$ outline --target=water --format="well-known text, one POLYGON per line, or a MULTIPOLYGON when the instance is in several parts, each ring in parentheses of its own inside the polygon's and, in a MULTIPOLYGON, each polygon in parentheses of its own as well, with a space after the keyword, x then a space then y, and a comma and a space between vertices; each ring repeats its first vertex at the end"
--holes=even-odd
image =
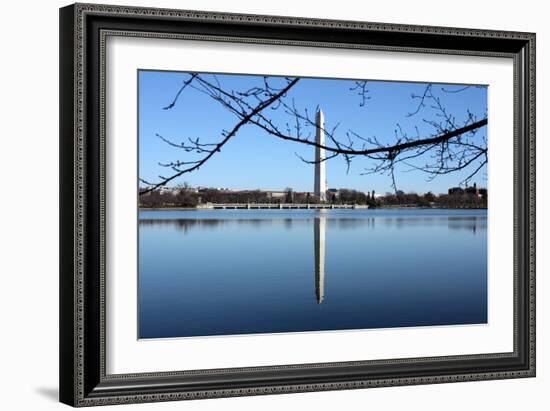
POLYGON ((223 210, 185 211, 141 211, 139 226, 139 338, 153 338, 356 329, 439 325, 478 324, 487 323, 487 212, 482 210, 380 209, 375 210, 223 210))

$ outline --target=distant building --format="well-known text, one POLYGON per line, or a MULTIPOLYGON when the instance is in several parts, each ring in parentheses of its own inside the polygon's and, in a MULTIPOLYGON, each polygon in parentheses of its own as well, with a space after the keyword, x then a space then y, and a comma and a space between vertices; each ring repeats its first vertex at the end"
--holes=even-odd
POLYGON ((460 187, 453 187, 448 189, 448 195, 460 195, 465 193, 464 189, 460 187))
POLYGON ((266 193, 269 198, 278 199, 282 199, 286 198, 287 194, 287 192, 285 191, 272 191, 262 190, 262 192, 266 193))
POLYGON ((474 183, 474 185, 470 187, 463 188, 459 187, 453 187, 448 189, 448 195, 452 195, 473 194, 479 198, 485 197, 487 194, 487 189, 485 188, 478 188, 476 183, 474 183))
POLYGON ((172 187, 168 187, 164 186, 159 188, 159 193, 164 195, 165 194, 170 194, 174 195, 178 194, 178 190, 172 187))

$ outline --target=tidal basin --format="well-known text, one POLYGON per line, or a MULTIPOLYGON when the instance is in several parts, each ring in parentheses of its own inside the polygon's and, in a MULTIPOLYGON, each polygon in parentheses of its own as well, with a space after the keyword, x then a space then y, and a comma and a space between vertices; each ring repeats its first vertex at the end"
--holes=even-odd
POLYGON ((413 209, 336 210, 225 210, 163 211, 141 210, 139 217, 139 282, 138 293, 139 315, 139 339, 156 338, 338 330, 441 325, 482 324, 487 322, 487 210, 413 209))

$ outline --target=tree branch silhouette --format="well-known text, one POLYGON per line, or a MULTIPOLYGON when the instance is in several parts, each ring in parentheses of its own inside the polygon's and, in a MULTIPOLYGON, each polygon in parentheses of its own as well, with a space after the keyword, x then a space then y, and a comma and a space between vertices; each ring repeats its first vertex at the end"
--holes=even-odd
MULTIPOLYGON (((157 137, 170 146, 182 149, 186 152, 204 155, 201 159, 190 161, 171 161, 158 164, 173 171, 169 177, 159 176, 159 182, 140 181, 148 186, 139 192, 143 194, 153 191, 182 175, 198 169, 216 154, 246 124, 252 125, 275 138, 295 143, 324 149, 328 154, 321 162, 342 156, 347 164, 348 172, 353 158, 360 157, 369 159, 374 165, 360 174, 384 173, 390 176, 393 188, 397 191, 396 166, 402 164, 407 166, 409 171, 421 171, 427 174, 429 179, 475 166, 475 170, 462 182, 467 184, 470 179, 480 171, 487 162, 487 142, 484 136, 479 143, 476 133, 488 123, 487 117, 478 119, 468 110, 466 120, 459 124, 454 115, 448 112, 440 97, 435 93, 433 84, 427 84, 422 94, 410 96, 418 102, 414 110, 406 114, 407 118, 417 116, 428 108, 436 113, 434 117, 421 121, 434 129, 431 135, 421 136, 416 126, 416 136, 410 136, 397 124, 393 143, 382 143, 375 137, 366 137, 351 129, 341 133, 337 123, 333 128, 323 127, 327 143, 322 145, 317 143, 311 130, 319 127, 307 108, 299 109, 293 97, 289 102, 288 93, 299 82, 300 78, 282 78, 287 82, 281 87, 273 86, 273 78, 264 75, 261 84, 242 90, 224 89, 216 75, 207 76, 190 72, 189 78, 185 80, 170 104, 162 108, 168 110, 174 107, 185 89, 191 88, 209 97, 237 118, 237 123, 228 131, 222 131, 222 140, 215 142, 203 142, 198 138, 188 138, 183 142, 177 143, 157 133, 157 137), (281 111, 288 120, 283 126, 265 113, 267 108, 281 111), (423 165, 412 164, 419 158, 427 159, 423 165)), ((360 96, 359 106, 363 107, 371 98, 366 81, 357 81, 348 89, 360 96)), ((471 86, 462 86, 455 90, 441 87, 441 93, 456 94, 466 91, 471 86)), ((296 153, 300 160, 308 164, 315 164, 319 160, 308 160, 296 153)))
MULTIPOLYGON (((180 170, 175 165, 170 166, 177 172, 169 177, 161 177, 162 181, 158 183, 150 185, 151 186, 141 191, 140 194, 144 194, 165 185, 169 182, 182 175, 193 171, 199 168, 211 158, 215 153, 220 152, 222 147, 233 137, 236 135, 240 128, 248 122, 252 117, 271 105, 292 88, 299 80, 296 78, 289 82, 288 85, 278 92, 274 94, 268 99, 263 101, 247 114, 243 116, 242 120, 237 123, 230 132, 226 133, 224 138, 218 143, 200 144, 197 139, 194 143, 194 149, 204 153, 207 153, 205 157, 197 162, 193 166, 180 170), (205 146, 212 147, 212 149, 204 149, 205 146)), ((143 180, 140 181, 151 184, 143 180)), ((180 147, 185 148, 185 146, 180 147)))

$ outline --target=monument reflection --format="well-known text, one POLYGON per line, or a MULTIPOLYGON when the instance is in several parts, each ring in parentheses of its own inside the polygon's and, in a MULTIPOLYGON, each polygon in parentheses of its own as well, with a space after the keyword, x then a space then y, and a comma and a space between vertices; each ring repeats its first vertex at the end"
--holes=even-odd
POLYGON ((315 267, 315 290, 317 302, 319 304, 323 303, 324 297, 325 265, 325 251, 326 229, 326 216, 314 217, 314 245, 315 267))

